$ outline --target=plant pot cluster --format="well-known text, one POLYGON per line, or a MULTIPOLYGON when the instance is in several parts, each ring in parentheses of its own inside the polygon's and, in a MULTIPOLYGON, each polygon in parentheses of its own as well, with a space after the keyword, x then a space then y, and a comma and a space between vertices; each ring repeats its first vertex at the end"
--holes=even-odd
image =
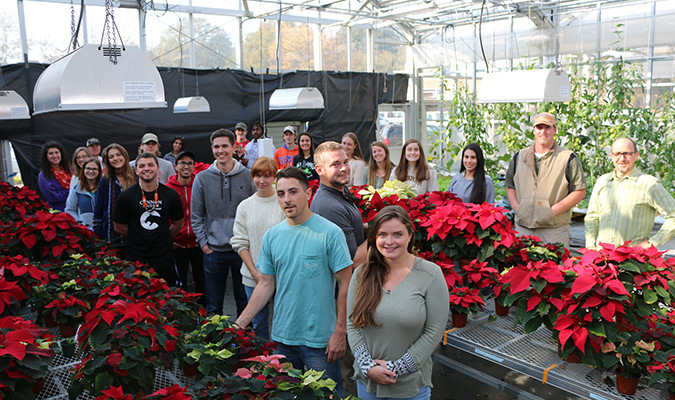
POLYGON ((235 393, 272 397, 288 389, 296 394, 314 392, 318 399, 327 399, 334 395, 334 384, 317 376, 304 375, 277 360, 257 359, 270 356, 275 345, 255 337, 252 332, 233 328, 225 317, 206 318, 206 311, 196 302, 199 296, 169 286, 145 265, 121 260, 85 228, 77 224, 68 214, 50 211, 34 192, 0 183, 0 213, 6 213, 9 206, 26 212, 3 221, 0 228, 0 313, 9 315, 0 319, 0 398, 5 399, 35 399, 32 389, 37 389, 56 351, 67 357, 77 356, 78 347, 86 355, 72 370, 69 396, 74 399, 86 390, 99 399, 129 399, 142 397, 154 399, 227 398, 235 393), (190 357, 197 368, 195 386, 165 388, 153 393, 154 378, 157 368, 167 368, 190 357), (45 329, 15 316, 26 299, 33 310, 39 310, 37 324, 61 324, 63 338, 57 347, 54 336, 45 329), (260 373, 247 377, 234 375, 241 368, 260 373), (276 372, 268 373, 270 367, 276 372))

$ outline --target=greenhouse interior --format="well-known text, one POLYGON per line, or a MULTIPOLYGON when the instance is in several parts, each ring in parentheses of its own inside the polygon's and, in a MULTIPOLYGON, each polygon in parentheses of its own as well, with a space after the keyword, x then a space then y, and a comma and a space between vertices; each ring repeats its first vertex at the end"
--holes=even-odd
POLYGON ((516 399, 675 400, 675 0, 0 0, 0 400, 435 399, 516 399))

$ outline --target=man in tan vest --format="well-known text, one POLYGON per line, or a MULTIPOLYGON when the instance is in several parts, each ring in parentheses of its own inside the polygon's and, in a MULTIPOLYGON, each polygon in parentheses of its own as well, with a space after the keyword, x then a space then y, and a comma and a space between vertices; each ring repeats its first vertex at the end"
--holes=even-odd
POLYGON ((520 151, 511 159, 506 176, 507 197, 515 213, 516 230, 523 235, 534 235, 548 243, 562 243, 568 248, 570 243, 571 209, 585 197, 587 187, 581 163, 573 152, 557 145, 555 141, 557 129, 555 116, 549 113, 540 113, 535 117, 533 130, 535 141, 533 145, 520 151))

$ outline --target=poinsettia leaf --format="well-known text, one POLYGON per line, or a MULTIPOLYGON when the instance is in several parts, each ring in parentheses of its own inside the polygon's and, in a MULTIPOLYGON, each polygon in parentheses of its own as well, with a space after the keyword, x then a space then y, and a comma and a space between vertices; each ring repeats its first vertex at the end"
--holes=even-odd
POLYGON ((604 337, 606 336, 604 326, 601 322, 595 321, 588 323, 585 325, 588 330, 588 332, 596 336, 604 337))
POLYGON ((4 348, 0 348, 0 356, 9 355, 20 361, 23 360, 26 354, 26 346, 19 342, 11 342, 8 344, 3 344, 4 348))
POLYGON ((531 279, 530 282, 532 286, 537 292, 538 293, 542 293, 548 282, 546 280, 540 279, 531 279))
POLYGON ((658 301, 658 297, 656 293, 652 290, 647 289, 643 289, 643 295, 644 301, 648 304, 653 304, 657 302, 658 301))
POLYGON ((524 333, 529 334, 536 331, 542 325, 543 321, 541 318, 532 318, 525 323, 524 328, 524 333))
POLYGON ((670 303, 670 299, 671 297, 669 293, 666 289, 661 286, 656 286, 654 289, 657 294, 663 298, 664 298, 666 303, 670 303))
POLYGON ((56 236, 56 231, 52 229, 49 229, 41 231, 43 237, 47 242, 51 242, 56 236))
POLYGON ((105 372, 102 372, 97 375, 95 379, 94 388, 95 390, 100 392, 101 391, 107 389, 114 383, 113 378, 113 377, 105 372))
POLYGON ((587 292, 597 284, 595 277, 589 272, 587 273, 583 273, 578 276, 575 280, 572 286, 572 294, 579 294, 587 292))
POLYGON ((588 337, 588 331, 585 327, 581 327, 575 331, 572 336, 575 344, 579 350, 581 350, 585 355, 585 344, 588 337))
POLYGON ((610 288, 614 292, 618 294, 627 295, 629 295, 629 293, 626 289, 622 282, 619 282, 621 281, 615 279, 608 282, 605 286, 606 288, 610 288))
POLYGON ((642 272, 639 266, 630 260, 627 260, 617 265, 619 268, 626 271, 635 272, 639 273, 642 272))
POLYGON ((30 234, 22 237, 21 236, 21 241, 26 245, 27 249, 32 249, 35 244, 37 243, 37 239, 35 235, 34 234, 30 234))

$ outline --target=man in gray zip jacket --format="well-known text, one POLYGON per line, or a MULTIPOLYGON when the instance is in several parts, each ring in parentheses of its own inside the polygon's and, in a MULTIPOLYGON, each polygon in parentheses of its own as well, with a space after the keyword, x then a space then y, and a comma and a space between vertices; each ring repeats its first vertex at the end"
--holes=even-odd
POLYGON ((198 242, 204 254, 205 292, 208 313, 222 314, 228 271, 232 273, 233 289, 238 315, 243 311, 247 304, 247 300, 240 271, 242 260, 230 245, 236 212, 239 203, 254 194, 256 190, 249 176, 251 171, 233 158, 235 135, 229 130, 220 128, 210 136, 211 146, 215 161, 209 168, 196 176, 193 185, 191 204, 191 223, 198 242))

